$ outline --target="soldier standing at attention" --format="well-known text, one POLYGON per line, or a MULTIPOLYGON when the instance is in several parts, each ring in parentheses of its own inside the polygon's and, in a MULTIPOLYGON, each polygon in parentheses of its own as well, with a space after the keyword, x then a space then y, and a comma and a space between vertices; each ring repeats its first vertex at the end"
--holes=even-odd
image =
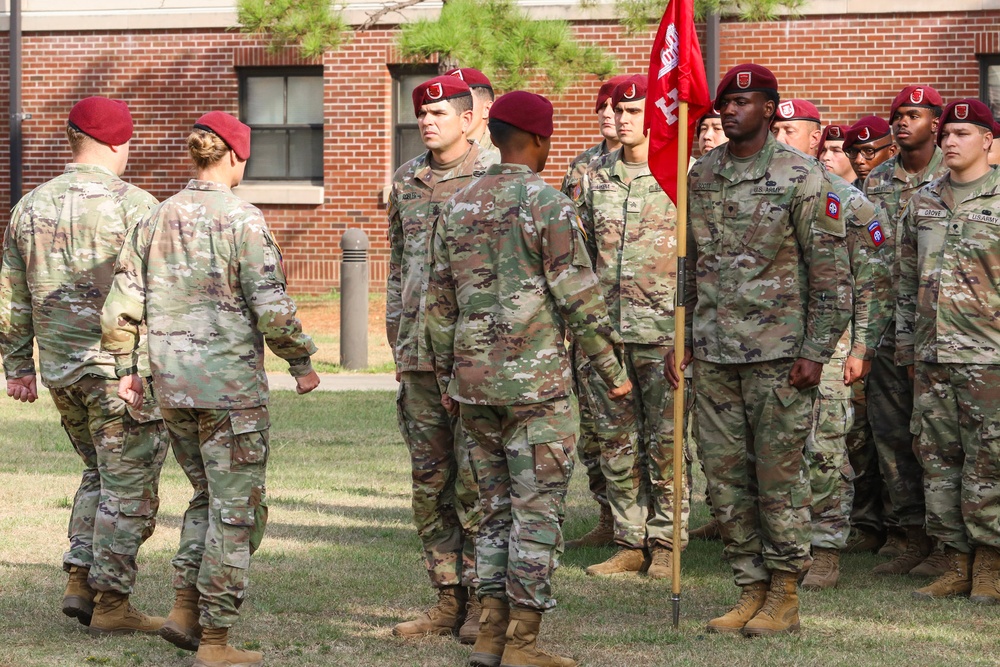
MULTIPOLYGON (((615 543, 621 548, 606 561, 586 568, 588 575, 609 576, 646 572, 652 578, 670 578, 672 569, 673 527, 673 394, 665 381, 664 356, 673 343, 676 276, 676 209, 647 166, 648 138, 643 129, 647 77, 634 75, 616 87, 612 99, 621 148, 592 162, 584 178, 579 208, 594 269, 600 280, 611 321, 625 343, 625 366, 636 390, 630 400, 618 404, 607 399, 609 389, 598 375, 590 374, 591 402, 598 409, 602 462, 615 524, 615 543), (635 419, 614 419, 613 414, 635 412, 635 419)), ((687 540, 688 500, 685 493, 681 517, 682 550, 687 540)))
MULTIPOLYGON (((906 545, 902 553, 889 562, 878 565, 872 570, 877 575, 900 575, 910 573, 928 575, 940 574, 940 559, 936 559, 924 527, 925 517, 923 470, 914 450, 910 427, 913 410, 912 382, 905 367, 895 365, 896 339, 896 323, 893 319, 880 344, 867 383, 869 413, 880 466, 899 525, 906 533, 906 545)), ((935 143, 943 102, 939 94, 932 87, 915 85, 904 88, 892 102, 889 119, 900 152, 873 169, 865 180, 864 191, 867 197, 884 211, 886 247, 894 256, 893 284, 898 286, 899 254, 896 246, 900 233, 899 226, 910 199, 918 190, 947 171, 942 151, 935 143)))
MULTIPOLYGON (((574 346, 572 356, 574 368, 574 391, 580 405, 580 436, 577 449, 580 460, 586 470, 589 488, 600 509, 599 521, 594 528, 579 538, 565 542, 567 548, 573 548, 611 545, 614 539, 614 522, 607 495, 607 483, 601 468, 601 446, 597 421, 599 414, 597 407, 590 404, 589 396, 588 377, 591 372, 587 356, 574 346)), ((611 95, 618 84, 629 77, 615 75, 599 87, 595 108, 603 141, 583 152, 573 160, 564 176, 560 190, 579 204, 582 179, 591 161, 617 149, 620 145, 615 124, 614 108, 611 102, 611 95)))
POLYGON ((458 629, 460 642, 474 643, 479 619, 478 599, 474 594, 475 566, 475 537, 481 512, 467 444, 457 420, 441 406, 441 395, 435 378, 426 320, 426 296, 431 238, 443 203, 479 176, 494 161, 466 136, 473 117, 473 99, 469 86, 457 76, 439 76, 424 82, 413 90, 414 110, 427 152, 405 163, 394 175, 387 209, 391 254, 387 287, 386 333, 393 352, 400 386, 397 401, 399 427, 411 457, 414 523, 423 546, 425 565, 439 602, 415 620, 396 624, 392 634, 409 638, 428 634, 451 635, 458 629))
POLYGON ((611 327, 572 201, 548 185, 537 175, 545 166, 553 130, 551 103, 541 96, 517 90, 499 98, 491 111, 490 130, 501 152, 502 162, 446 203, 434 237, 433 273, 428 294, 428 321, 443 404, 459 414, 471 441, 484 512, 477 545, 477 568, 484 621, 469 662, 472 666, 573 667, 576 661, 544 652, 535 646, 543 612, 555 607, 550 579, 563 543, 560 529, 579 422, 571 400, 572 370, 564 341, 568 328, 616 399, 628 395, 632 386, 619 360, 621 340, 611 327))
POLYGON ((722 127, 720 115, 715 109, 711 109, 700 119, 698 127, 697 139, 699 148, 699 152, 702 156, 714 148, 728 141, 722 127))
POLYGON ((261 652, 239 650, 228 645, 228 634, 246 594, 250 558, 261 542, 267 521, 266 467, 269 456, 268 384, 264 368, 264 343, 288 364, 301 395, 320 384, 309 360, 317 348, 302 331, 293 301, 287 296, 279 249, 258 209, 235 196, 230 189, 240 183, 250 151, 250 128, 222 111, 213 111, 199 118, 186 142, 197 173, 184 190, 163 202, 129 234, 115 267, 115 281, 102 312, 103 348, 115 355, 121 396, 133 406, 144 402, 133 367, 139 324, 147 323, 153 381, 176 459, 196 491, 183 518, 179 551, 173 560, 176 601, 160 635, 180 648, 197 651, 194 667, 258 667, 264 663, 261 652))
POLYGON ((890 125, 884 120, 876 116, 867 116, 862 118, 848 129, 843 144, 843 150, 850 162, 856 178, 853 183, 857 188, 861 189, 869 173, 876 167, 897 154, 897 147, 892 138, 890 125))
POLYGON ((914 430, 918 455, 924 471, 927 533, 943 545, 947 568, 935 581, 913 592, 918 599, 970 595, 973 603, 1000 604, 1000 359, 1000 265, 1000 173, 987 162, 995 125, 990 108, 975 98, 949 103, 941 116, 938 140, 949 172, 919 190, 910 201, 901 221, 896 360, 914 376, 914 430))
MULTIPOLYGON (((694 356, 695 432, 726 552, 742 595, 731 611, 708 622, 708 632, 742 633, 751 637, 799 630, 797 580, 810 555, 810 481, 802 452, 812 428, 816 385, 851 317, 851 279, 844 221, 831 194, 831 181, 819 162, 777 142, 768 130, 779 100, 777 81, 769 70, 753 63, 733 67, 720 82, 716 102, 729 143, 699 160, 689 173, 690 190, 688 255, 694 263, 688 270, 685 296, 690 314, 682 370, 694 356)), ((679 382, 671 349, 666 364, 671 385, 679 382)))
POLYGON ((464 81, 470 87, 473 103, 473 117, 466 137, 479 145, 481 154, 488 157, 492 163, 499 161, 499 152, 492 143, 487 124, 490 110, 494 101, 494 91, 490 80, 482 71, 472 68, 461 68, 448 71, 446 75, 454 76, 464 81))
MULTIPOLYGON (((847 448, 847 435, 853 423, 852 386, 868 374, 878 342, 890 318, 892 289, 889 253, 880 252, 885 240, 877 208, 843 178, 831 175, 832 189, 827 194, 828 203, 845 222, 853 286, 853 315, 851 324, 841 337, 831 361, 824 366, 818 390, 815 424, 807 439, 805 452, 811 480, 812 566, 802 582, 803 589, 823 589, 836 586, 839 579, 839 556, 847 544, 854 493, 852 469, 847 448)), ((780 101, 771 130, 777 140, 811 156, 815 155, 822 137, 820 116, 817 108, 807 100, 793 99, 780 101)))
MULTIPOLYGON (((158 479, 169 442, 154 398, 144 409, 130 409, 118 396, 114 357, 102 351, 99 313, 112 284, 114 262, 129 231, 158 203, 150 194, 121 180, 128 161, 133 122, 126 102, 89 96, 72 107, 66 130, 73 157, 63 174, 33 190, 15 205, 6 234, 0 278, 0 346, 7 382, 7 395, 31 403, 38 397, 32 339, 39 341, 41 375, 60 414, 63 427, 86 467, 72 506, 69 528, 70 545, 62 560, 69 579, 63 600, 63 613, 88 626, 90 634, 156 633, 165 619, 145 615, 128 603, 137 575, 136 555, 140 546, 154 531, 158 506, 158 479)), ((152 393, 143 349, 144 391, 152 393)))

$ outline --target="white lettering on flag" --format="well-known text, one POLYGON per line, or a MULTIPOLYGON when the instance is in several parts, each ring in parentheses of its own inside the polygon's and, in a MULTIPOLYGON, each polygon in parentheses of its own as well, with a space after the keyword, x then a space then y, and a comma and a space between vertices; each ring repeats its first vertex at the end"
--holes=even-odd
POLYGON ((657 78, 660 79, 673 70, 678 66, 679 58, 679 39, 677 30, 675 24, 670 24, 667 28, 664 45, 660 53, 661 67, 657 78))
POLYGON ((665 98, 661 98, 656 101, 656 106, 663 114, 669 126, 678 122, 678 117, 674 113, 680 105, 678 100, 679 94, 676 88, 669 92, 667 96, 673 101, 668 107, 665 98))

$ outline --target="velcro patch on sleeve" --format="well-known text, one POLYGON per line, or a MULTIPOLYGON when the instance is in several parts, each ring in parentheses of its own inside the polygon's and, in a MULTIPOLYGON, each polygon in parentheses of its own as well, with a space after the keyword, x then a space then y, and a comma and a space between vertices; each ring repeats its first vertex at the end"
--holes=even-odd
POLYGON ((882 230, 881 229, 879 221, 875 220, 869 224, 867 228, 873 242, 876 247, 881 246, 884 242, 885 238, 882 230))
POLYGON ((839 220, 840 210, 840 198, 833 192, 827 192, 826 211, 826 216, 835 220, 839 220))

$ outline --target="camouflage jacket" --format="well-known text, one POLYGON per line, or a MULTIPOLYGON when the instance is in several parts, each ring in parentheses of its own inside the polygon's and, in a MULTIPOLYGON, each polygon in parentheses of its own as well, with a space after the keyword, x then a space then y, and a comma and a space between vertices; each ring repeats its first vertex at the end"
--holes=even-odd
POLYGON ((495 164, 500 162, 500 156, 499 149, 493 144, 491 136, 487 127, 482 136, 476 142, 479 147, 479 151, 482 159, 486 165, 495 164))
POLYGON ((689 172, 688 270, 684 296, 692 316, 686 327, 686 343, 699 359, 716 363, 744 363, 796 357, 827 364, 850 319, 852 308, 852 288, 844 220, 829 177, 819 162, 779 143, 769 134, 761 151, 749 163, 739 164, 730 157, 728 142, 704 155, 689 172))
POLYGON ((430 152, 424 153, 401 166, 394 176, 388 203, 389 242, 391 252, 387 283, 386 328, 387 340, 393 351, 397 371, 429 371, 433 369, 433 360, 426 328, 426 295, 430 250, 434 228, 442 206, 446 200, 481 175, 492 162, 482 154, 477 144, 470 142, 471 148, 463 163, 436 181, 430 166, 430 152))
POLYGON ((670 345, 674 338, 674 317, 676 282, 676 208, 646 167, 629 182, 622 160, 623 152, 620 148, 591 162, 583 179, 579 209, 587 239, 587 246, 604 294, 611 321, 626 343, 670 345))
POLYGON ((103 347, 117 357, 119 375, 130 373, 137 325, 144 320, 148 326, 149 352, 155 390, 162 408, 245 409, 267 404, 268 388, 264 367, 264 340, 278 357, 288 360, 293 377, 311 373, 310 357, 317 348, 303 332, 292 300, 286 293, 280 251, 257 208, 235 196, 227 186, 208 181, 191 180, 185 189, 160 204, 149 217, 130 232, 115 267, 114 284, 102 311, 103 347))
POLYGON ((853 282, 854 309, 851 325, 839 343, 833 358, 840 359, 849 355, 861 359, 869 360, 874 357, 876 348, 892 316, 893 289, 891 282, 890 252, 886 250, 884 227, 880 209, 866 199, 860 191, 839 177, 831 175, 834 193, 840 198, 846 226, 846 236, 853 282))
POLYGON ((158 201, 146 192, 127 183, 102 166, 72 162, 61 175, 29 192, 15 207, 6 234, 0 278, 0 348, 7 378, 16 378, 34 374, 33 339, 37 338, 41 379, 49 387, 66 387, 86 374, 115 379, 114 357, 101 350, 100 310, 112 284, 114 263, 129 229, 141 220, 158 201))
POLYGON ((897 241, 901 233, 900 224, 910 199, 921 188, 948 171, 943 161, 943 153, 939 147, 935 146, 933 156, 925 169, 918 173, 910 174, 902 167, 901 156, 897 155, 881 164, 871 171, 865 181, 863 190, 866 196, 883 211, 882 219, 885 223, 883 230, 886 237, 886 246, 883 250, 889 252, 892 263, 892 283, 894 287, 893 299, 890 303, 890 322, 881 344, 891 348, 895 346, 895 288, 899 283, 899 266, 900 256, 897 241))
POLYGON ((900 267, 896 314, 897 332, 896 364, 909 365, 916 361, 937 363, 1000 364, 1000 171, 993 167, 987 181, 961 201, 956 201, 949 173, 931 182, 912 197, 901 222, 900 267))
POLYGON ((435 358, 435 367, 440 387, 459 402, 490 405, 531 404, 571 394, 572 374, 565 338, 567 326, 591 360, 592 366, 611 387, 621 386, 628 377, 615 352, 621 352, 621 339, 610 325, 598 282, 589 262, 573 203, 522 164, 502 164, 489 167, 487 174, 451 199, 443 209, 434 240, 433 268, 428 299, 428 322, 435 358))
POLYGON ((579 206, 583 179, 590 164, 594 159, 605 155, 609 152, 606 140, 602 140, 600 143, 580 153, 570 164, 561 184, 560 191, 568 196, 579 206))

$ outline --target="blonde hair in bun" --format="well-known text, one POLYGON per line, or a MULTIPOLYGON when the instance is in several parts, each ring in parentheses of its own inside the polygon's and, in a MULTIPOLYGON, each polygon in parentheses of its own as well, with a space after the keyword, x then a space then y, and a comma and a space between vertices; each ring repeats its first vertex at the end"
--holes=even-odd
POLYGON ((187 140, 187 144, 190 156, 198 169, 205 169, 221 160, 230 149, 222 139, 214 133, 197 127, 190 134, 187 140))

